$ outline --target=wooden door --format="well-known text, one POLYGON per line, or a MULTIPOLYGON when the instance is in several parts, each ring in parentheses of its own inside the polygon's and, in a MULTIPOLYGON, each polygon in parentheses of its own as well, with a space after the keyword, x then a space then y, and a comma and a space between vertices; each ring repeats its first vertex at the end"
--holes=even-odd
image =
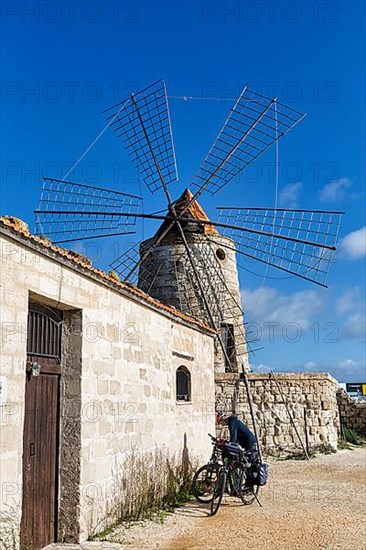
MULTIPOLYGON (((25 390, 25 408, 23 446, 23 485, 21 535, 21 546, 37 550, 57 540, 58 451, 59 445, 59 394, 61 369, 58 359, 54 357, 37 356, 28 354, 28 366, 37 361, 41 366, 40 376, 34 376, 30 367, 26 375, 25 390)), ((38 322, 30 327, 37 332, 44 329, 46 323, 38 322)), ((33 338, 33 348, 38 336, 33 338)), ((43 339, 38 340, 44 345, 43 339)))

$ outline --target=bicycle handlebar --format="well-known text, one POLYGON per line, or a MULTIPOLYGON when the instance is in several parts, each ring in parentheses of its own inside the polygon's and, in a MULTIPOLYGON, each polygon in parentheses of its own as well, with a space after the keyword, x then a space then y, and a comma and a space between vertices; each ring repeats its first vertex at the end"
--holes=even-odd
MULTIPOLYGON (((216 444, 221 440, 212 435, 213 434, 208 433, 208 434, 212 441, 212 443, 216 444)), ((245 456, 246 456, 250 455, 251 451, 243 448, 239 445, 240 449, 245 456)), ((228 443, 230 442, 227 440, 223 440, 228 443)))
POLYGON ((217 438, 216 437, 209 433, 208 434, 211 439, 213 445, 220 447, 222 447, 224 443, 228 443, 228 441, 220 438, 221 439, 217 438))

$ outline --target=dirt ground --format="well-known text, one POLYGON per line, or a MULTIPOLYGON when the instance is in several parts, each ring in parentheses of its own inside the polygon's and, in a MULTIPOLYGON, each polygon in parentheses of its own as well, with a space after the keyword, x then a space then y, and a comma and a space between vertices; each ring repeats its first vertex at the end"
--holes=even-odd
POLYGON ((170 550, 297 550, 366 550, 366 448, 357 448, 351 451, 343 450, 334 455, 322 455, 310 461, 270 461, 270 481, 259 493, 262 508, 255 504, 246 507, 236 498, 226 496, 216 516, 210 518, 208 507, 191 502, 178 509, 161 524, 151 522, 128 529, 120 528, 114 534, 112 540, 124 544, 131 550, 153 549, 170 550))

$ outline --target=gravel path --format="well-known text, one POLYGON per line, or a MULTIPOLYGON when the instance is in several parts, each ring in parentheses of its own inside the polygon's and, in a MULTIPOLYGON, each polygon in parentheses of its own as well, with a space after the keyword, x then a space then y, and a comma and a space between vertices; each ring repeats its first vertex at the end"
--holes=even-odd
POLYGON ((216 516, 210 518, 207 507, 191 502, 179 509, 161 524, 150 522, 127 529, 122 527, 115 531, 110 541, 123 543, 130 550, 160 549, 165 550, 276 550, 366 550, 366 448, 357 448, 352 451, 340 451, 334 455, 322 455, 310 461, 271 461, 270 466, 270 482, 260 491, 261 508, 256 504, 244 507, 237 498, 226 497, 216 516))

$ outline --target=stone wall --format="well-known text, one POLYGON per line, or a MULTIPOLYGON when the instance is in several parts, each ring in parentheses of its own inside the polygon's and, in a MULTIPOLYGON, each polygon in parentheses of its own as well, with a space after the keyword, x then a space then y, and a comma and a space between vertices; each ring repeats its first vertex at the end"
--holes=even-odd
MULTIPOLYGON (((337 382, 330 375, 318 373, 282 374, 276 374, 275 378, 269 374, 256 374, 250 373, 248 377, 251 394, 253 398, 253 406, 260 442, 265 452, 269 454, 277 454, 283 451, 296 451, 302 448, 299 438, 287 412, 286 404, 292 416, 302 442, 309 449, 321 446, 330 446, 336 450, 337 446, 339 420, 336 396, 337 382)), ((234 412, 252 428, 252 424, 244 381, 230 374, 216 375, 216 409, 228 412, 234 412)))
POLYGON ((80 310, 64 310, 63 315, 62 356, 63 374, 61 378, 61 397, 60 401, 61 409, 60 419, 61 421, 60 432, 62 444, 60 446, 58 529, 58 537, 60 541, 74 542, 78 541, 80 525, 75 520, 75 516, 80 518, 80 484, 81 462, 81 410, 82 403, 81 390, 82 368, 82 314, 80 310))
POLYGON ((64 310, 66 343, 64 342, 61 382, 60 487, 60 536, 66 541, 86 540, 88 536, 106 525, 111 496, 109 488, 114 479, 114 472, 133 448, 140 453, 149 452, 159 445, 180 456, 186 441, 190 457, 206 460, 212 448, 206 433, 214 431, 214 348, 212 334, 172 310, 168 312, 156 304, 103 278, 103 274, 83 268, 53 250, 33 242, 15 231, 0 228, 1 263, 1 373, 7 384, 7 397, 0 409, 2 425, 1 454, 2 497, 0 501, 1 511, 14 511, 14 521, 19 524, 21 515, 24 400, 28 304, 29 298, 64 310), (176 401, 176 369, 183 365, 191 372, 191 401, 176 401))
POLYGON ((337 392, 337 398, 341 422, 348 428, 355 430, 360 435, 366 436, 366 401, 357 401, 349 396, 344 389, 339 389, 337 392))

